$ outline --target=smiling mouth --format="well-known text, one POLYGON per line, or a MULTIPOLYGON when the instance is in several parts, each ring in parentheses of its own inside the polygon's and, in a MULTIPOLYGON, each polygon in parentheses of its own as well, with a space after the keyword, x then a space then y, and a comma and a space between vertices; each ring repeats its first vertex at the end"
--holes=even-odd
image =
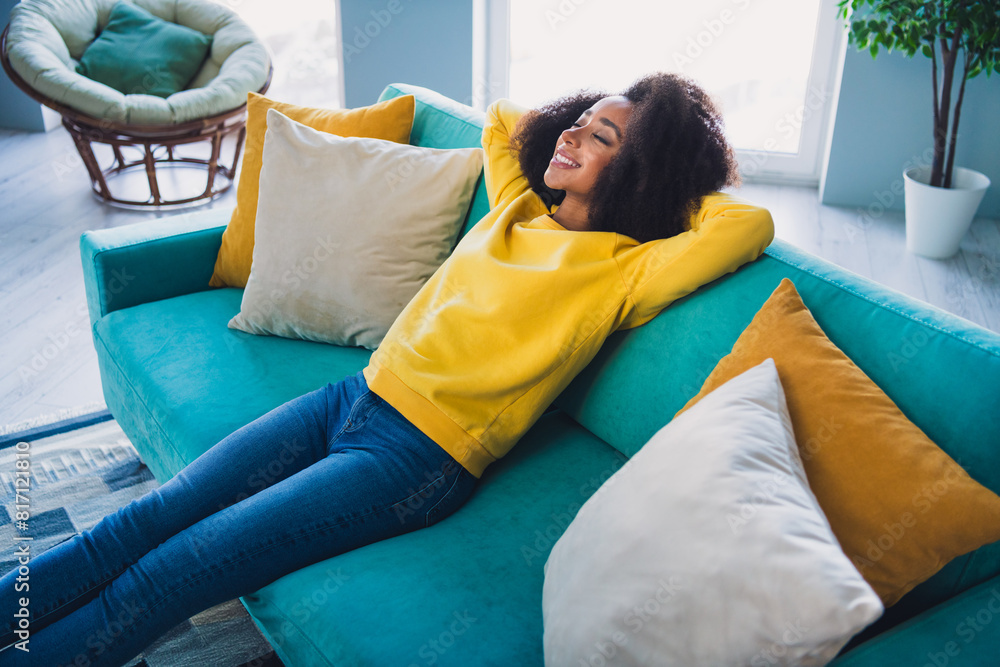
POLYGON ((580 164, 568 158, 557 151, 549 163, 562 168, 580 168, 580 164))

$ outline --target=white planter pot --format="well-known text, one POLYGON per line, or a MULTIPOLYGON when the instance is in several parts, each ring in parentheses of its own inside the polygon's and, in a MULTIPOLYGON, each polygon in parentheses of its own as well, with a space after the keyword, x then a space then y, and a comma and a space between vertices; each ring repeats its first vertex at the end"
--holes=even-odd
POLYGON ((982 173, 970 169, 954 167, 952 188, 933 187, 927 184, 930 180, 931 166, 921 166, 904 171, 906 238, 907 249, 911 252, 929 258, 949 258, 957 252, 962 239, 967 232, 990 183, 990 179, 982 173))

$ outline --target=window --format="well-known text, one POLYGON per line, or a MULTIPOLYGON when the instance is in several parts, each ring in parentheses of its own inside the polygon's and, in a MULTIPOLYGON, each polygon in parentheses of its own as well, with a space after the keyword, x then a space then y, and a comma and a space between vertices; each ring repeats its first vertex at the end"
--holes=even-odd
POLYGON ((719 102, 726 120, 728 136, 737 151, 744 179, 817 183, 825 127, 834 96, 835 52, 842 47, 842 32, 836 13, 835 0, 706 0, 696 3, 613 0, 482 0, 490 17, 486 69, 480 76, 505 92, 490 97, 506 96, 531 107, 580 88, 601 88, 615 93, 640 76, 657 70, 681 73, 693 77, 719 102), (497 64, 500 43, 509 31, 507 71, 497 64), (501 25, 504 13, 500 6, 506 6, 507 25, 501 25), (506 84, 495 84, 505 76, 506 84))
POLYGON ((267 96, 285 102, 306 106, 341 106, 344 98, 340 53, 339 3, 325 0, 284 0, 280 4, 268 0, 218 0, 236 11, 241 17, 267 45, 271 52, 274 70, 267 96))

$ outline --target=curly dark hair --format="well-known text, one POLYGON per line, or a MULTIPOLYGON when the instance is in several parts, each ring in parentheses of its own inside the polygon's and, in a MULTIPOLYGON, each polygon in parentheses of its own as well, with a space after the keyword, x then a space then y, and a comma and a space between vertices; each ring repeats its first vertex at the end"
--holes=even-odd
MULTIPOLYGON (((697 211, 704 196, 725 186, 739 184, 740 178, 733 149, 725 138, 723 118, 708 94, 690 78, 670 73, 654 73, 637 80, 621 94, 633 104, 620 149, 600 175, 591 194, 588 211, 590 230, 618 232, 642 242, 671 237, 686 230, 691 215, 697 211)), ((565 191, 551 189, 544 184, 543 177, 561 133, 575 122, 583 112, 608 95, 602 91, 580 91, 523 114, 512 133, 511 146, 531 187, 550 209, 564 199, 565 191)))

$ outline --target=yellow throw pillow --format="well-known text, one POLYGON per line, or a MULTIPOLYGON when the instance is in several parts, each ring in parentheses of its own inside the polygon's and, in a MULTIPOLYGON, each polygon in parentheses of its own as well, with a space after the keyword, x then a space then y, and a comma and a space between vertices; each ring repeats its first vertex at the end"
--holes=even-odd
POLYGON ((900 411, 893 401, 826 336, 801 299, 792 282, 785 277, 740 336, 729 355, 721 359, 700 390, 677 414, 682 413, 715 388, 771 357, 777 366, 809 484, 843 549, 887 607, 941 569, 949 560, 1000 539, 1000 497, 974 480, 900 411))
POLYGON ((329 109, 305 107, 276 101, 250 91, 248 95, 246 134, 242 169, 237 186, 237 202, 230 221, 223 234, 221 245, 209 285, 215 287, 245 287, 250 274, 259 190, 259 183, 268 109, 273 108, 295 121, 317 130, 342 136, 375 138, 408 144, 414 116, 415 100, 414 95, 404 95, 369 106, 353 109, 329 109))

